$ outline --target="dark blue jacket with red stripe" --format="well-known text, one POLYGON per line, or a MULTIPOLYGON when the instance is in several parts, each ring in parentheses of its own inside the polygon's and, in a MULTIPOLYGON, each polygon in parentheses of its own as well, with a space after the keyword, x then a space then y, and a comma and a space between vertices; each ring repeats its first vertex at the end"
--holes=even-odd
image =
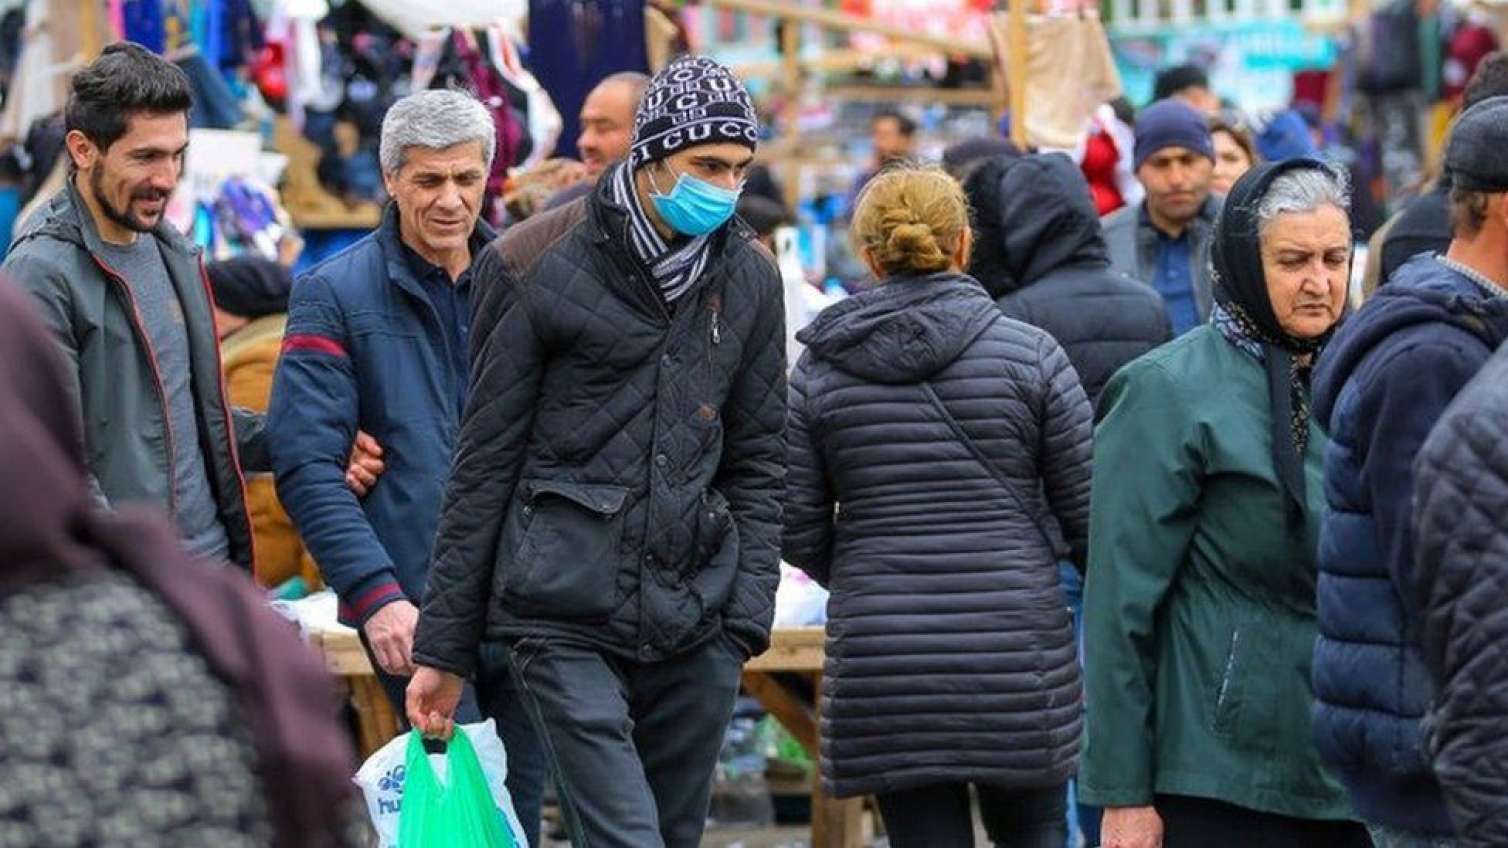
MULTIPOLYGON (((434 533, 468 382, 465 351, 453 351, 436 308, 405 257, 394 209, 390 207, 376 231, 307 272, 293 287, 284 342, 268 413, 268 440, 279 496, 326 580, 341 599, 341 621, 359 626, 385 604, 405 597, 417 605, 424 591, 434 533), (359 500, 344 483, 349 448, 358 428, 374 436, 383 447, 386 470, 365 498, 359 500)), ((492 239, 492 233, 481 223, 472 241, 492 239)))

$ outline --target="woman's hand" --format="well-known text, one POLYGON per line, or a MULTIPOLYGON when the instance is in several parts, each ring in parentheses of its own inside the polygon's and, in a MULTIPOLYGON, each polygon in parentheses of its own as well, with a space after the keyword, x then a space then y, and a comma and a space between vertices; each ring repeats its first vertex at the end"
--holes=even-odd
POLYGON ((1101 848, 1161 848, 1164 836, 1163 822, 1153 806, 1106 808, 1102 816, 1101 835, 1101 848))

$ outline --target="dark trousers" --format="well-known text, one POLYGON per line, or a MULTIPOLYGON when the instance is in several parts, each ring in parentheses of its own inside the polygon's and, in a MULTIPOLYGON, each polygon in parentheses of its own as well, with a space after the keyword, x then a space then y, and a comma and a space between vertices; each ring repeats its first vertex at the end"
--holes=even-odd
POLYGON ((661 663, 635 663, 586 646, 527 637, 512 644, 513 669, 554 767, 565 823, 573 848, 695 848, 700 842, 708 810, 712 779, 737 692, 744 658, 725 638, 718 638, 682 656, 661 663))
POLYGON ((1256 811, 1209 799, 1160 794, 1155 801, 1156 809, 1163 820, 1165 835, 1163 848, 1278 848, 1372 848, 1372 843, 1364 826, 1355 822, 1300 819, 1256 811))
MULTIPOLYGON (((892 848, 972 848, 974 844, 974 824, 968 783, 942 783, 876 796, 892 848)), ((1066 786, 1044 789, 1013 790, 976 783, 982 820, 990 842, 998 848, 1063 848, 1067 845, 1066 786)))
MULTIPOLYGON (((542 743, 536 733, 509 669, 506 646, 498 642, 483 642, 476 680, 467 682, 455 716, 456 724, 469 724, 493 718, 507 755, 507 788, 529 846, 539 846, 543 789, 548 776, 548 763, 542 743)), ((358 630, 361 642, 370 660, 376 676, 397 713, 401 727, 406 731, 409 726, 406 719, 405 692, 410 678, 390 675, 379 666, 365 634, 358 630)))

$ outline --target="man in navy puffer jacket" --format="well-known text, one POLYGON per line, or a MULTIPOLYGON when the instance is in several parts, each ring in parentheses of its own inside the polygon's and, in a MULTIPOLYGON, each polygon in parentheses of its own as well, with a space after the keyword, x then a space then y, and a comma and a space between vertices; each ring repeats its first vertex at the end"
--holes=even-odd
POLYGON ((1412 526, 1413 463, 1421 445, 1456 393, 1477 373, 1508 334, 1508 292, 1480 248, 1498 222, 1484 220, 1492 196, 1508 188, 1508 98, 1494 98, 1466 112, 1453 131, 1446 164, 1458 178, 1452 197, 1455 237, 1445 255, 1421 255, 1403 266, 1387 286, 1341 329, 1321 357, 1314 380, 1315 412, 1331 437, 1325 464, 1326 508, 1320 540, 1318 599, 1320 633, 1314 660, 1315 735, 1322 754, 1350 790, 1357 814, 1371 826, 1376 843, 1387 847, 1452 845, 1453 828, 1424 749, 1420 724, 1434 693, 1420 654, 1421 613, 1415 602, 1412 526))

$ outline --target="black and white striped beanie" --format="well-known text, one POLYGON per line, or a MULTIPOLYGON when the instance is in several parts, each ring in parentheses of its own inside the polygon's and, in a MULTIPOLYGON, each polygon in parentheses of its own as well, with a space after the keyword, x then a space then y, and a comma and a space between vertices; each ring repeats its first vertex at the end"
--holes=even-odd
POLYGON ((630 162, 634 169, 668 157, 682 149, 705 144, 732 143, 756 149, 758 140, 758 122, 752 101, 743 85, 729 69, 712 59, 699 56, 684 56, 673 61, 652 79, 636 114, 630 162))

